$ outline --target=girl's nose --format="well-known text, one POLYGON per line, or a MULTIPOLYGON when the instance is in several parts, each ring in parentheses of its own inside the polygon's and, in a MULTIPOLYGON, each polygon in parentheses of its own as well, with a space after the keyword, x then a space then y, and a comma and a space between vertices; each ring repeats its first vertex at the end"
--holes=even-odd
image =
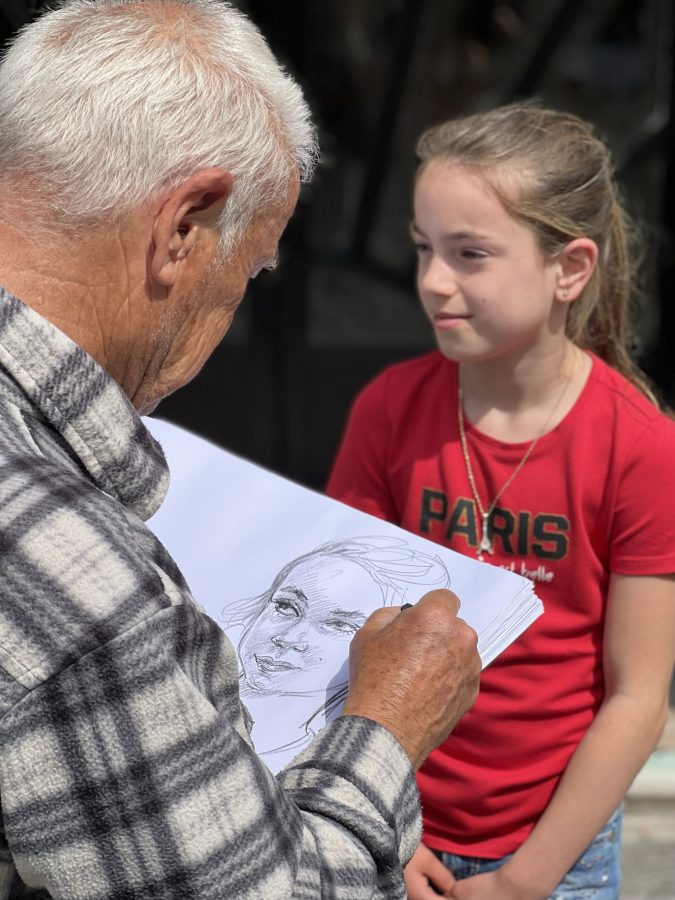
POLYGON ((457 289, 457 285, 454 271, 448 263, 436 255, 431 255, 419 275, 419 283, 420 289, 426 293, 445 296, 451 296, 457 289))

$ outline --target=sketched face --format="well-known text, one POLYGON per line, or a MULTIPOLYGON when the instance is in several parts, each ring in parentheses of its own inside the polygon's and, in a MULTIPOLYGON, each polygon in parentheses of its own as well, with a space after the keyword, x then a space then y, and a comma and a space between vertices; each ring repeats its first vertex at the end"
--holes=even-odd
POLYGON ((283 580, 264 596, 262 609, 246 631, 238 647, 245 679, 250 688, 266 693, 318 695, 324 693, 326 684, 344 660, 349 641, 371 612, 382 605, 382 596, 378 586, 364 568, 352 560, 324 555, 301 561, 287 573, 283 580))

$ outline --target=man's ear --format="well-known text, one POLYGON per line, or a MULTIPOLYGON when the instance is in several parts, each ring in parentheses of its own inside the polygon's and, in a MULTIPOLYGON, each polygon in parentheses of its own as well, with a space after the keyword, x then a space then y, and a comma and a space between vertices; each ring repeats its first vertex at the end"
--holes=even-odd
POLYGON ((175 283, 181 263, 195 247, 200 229, 212 229, 216 227, 220 216, 232 190, 233 176, 222 168, 210 168, 198 172, 180 184, 161 200, 161 204, 155 215, 153 227, 153 246, 151 251, 150 270, 155 282, 169 288, 175 283))
POLYGON ((569 242, 560 253, 558 259, 560 271, 556 287, 556 299, 565 302, 571 302, 577 299, 588 283, 594 271, 599 255, 597 244, 589 238, 578 238, 569 242))

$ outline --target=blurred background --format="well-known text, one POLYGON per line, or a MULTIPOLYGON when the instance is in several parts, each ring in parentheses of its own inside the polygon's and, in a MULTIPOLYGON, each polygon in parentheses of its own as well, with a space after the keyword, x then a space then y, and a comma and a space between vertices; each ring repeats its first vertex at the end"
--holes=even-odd
MULTIPOLYGON (((556 108, 576 113, 594 122, 612 148, 629 209, 641 225, 648 250, 642 274, 643 294, 638 310, 635 352, 665 400, 675 403, 675 368, 671 343, 675 334, 675 304, 670 300, 675 272, 675 11, 673 0, 247 0, 236 3, 257 23, 284 64, 303 85, 318 124, 323 158, 314 180, 303 189, 298 209, 283 239, 280 268, 253 281, 229 335, 195 381, 162 404, 157 413, 249 459, 313 488, 323 487, 352 399, 360 387, 386 364, 433 348, 432 334, 418 306, 414 289, 414 252, 408 235, 416 138, 423 129, 446 118, 522 98, 535 97, 556 108)), ((0 0, 0 39, 5 39, 46 5, 41 0, 0 0)))
MULTIPOLYGON (((414 292, 415 255, 408 235, 416 139, 423 129, 449 117, 529 97, 593 121, 612 148, 628 208, 641 227, 646 248, 640 303, 636 305, 635 354, 665 401, 675 405, 675 304, 671 299, 675 277, 675 7, 673 0, 287 0, 240 0, 237 4, 259 25, 275 52, 304 87, 318 125, 323 159, 312 184, 303 188, 298 209, 282 240, 280 268, 254 280, 225 340, 193 383, 162 403, 157 413, 232 451, 310 487, 323 488, 353 397, 363 384, 388 363, 430 350, 435 344, 414 292)), ((675 679, 671 688, 672 715, 661 744, 628 793, 624 855, 624 900, 674 900, 675 890, 675 679)), ((0 0, 0 41, 4 41, 47 4, 41 0, 0 0)))

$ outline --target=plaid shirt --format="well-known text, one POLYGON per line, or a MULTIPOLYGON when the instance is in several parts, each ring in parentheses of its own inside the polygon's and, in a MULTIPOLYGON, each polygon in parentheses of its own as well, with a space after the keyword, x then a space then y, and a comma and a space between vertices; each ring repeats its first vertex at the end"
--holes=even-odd
POLYGON ((338 718, 276 779, 251 749, 245 712, 239 700, 236 655, 225 635, 195 602, 174 562, 143 522, 160 506, 169 480, 163 455, 120 388, 92 358, 48 322, 0 288, 0 805, 0 898, 51 897, 70 900, 226 898, 405 898, 401 869, 417 845, 420 833, 419 805, 413 774, 401 746, 382 726, 358 717, 338 718))

